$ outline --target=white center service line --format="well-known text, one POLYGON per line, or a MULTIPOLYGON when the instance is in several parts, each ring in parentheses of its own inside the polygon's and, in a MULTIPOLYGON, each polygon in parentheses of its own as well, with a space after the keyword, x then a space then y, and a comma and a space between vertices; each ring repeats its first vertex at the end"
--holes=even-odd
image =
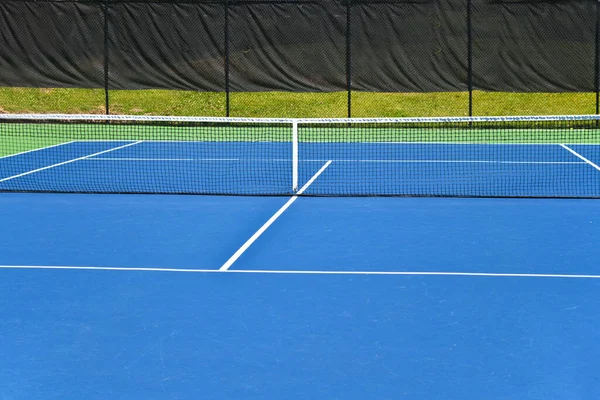
POLYGON ((563 144, 560 144, 560 146, 574 155, 599 171, 600 171, 600 166, 597 165, 580 154, 573 150, 567 146, 563 144))
POLYGON ((124 145, 106 150, 88 155, 58 163, 40 168, 15 175, 6 178, 0 179, 0 182, 4 182, 10 180, 24 176, 52 168, 82 160, 99 155, 134 145, 143 142, 140 140, 135 142, 124 145))
POLYGON ((280 216, 295 202, 299 195, 303 193, 325 170, 332 162, 332 160, 330 160, 325 163, 297 193, 297 194, 290 198, 275 214, 238 249, 219 269, 219 271, 227 271, 231 266, 272 224, 280 216))
POLYGON ((305 270, 226 270, 204 269, 162 268, 109 267, 79 266, 46 266, 0 265, 0 270, 18 269, 31 270, 65 270, 118 271, 145 272, 197 273, 201 273, 216 274, 220 273, 231 274, 261 274, 284 275, 346 275, 351 276, 355 275, 380 276, 441 276, 474 277, 517 278, 551 278, 574 279, 600 279, 600 275, 586 274, 556 274, 534 273, 504 273, 482 272, 455 272, 433 271, 377 271, 305 270))

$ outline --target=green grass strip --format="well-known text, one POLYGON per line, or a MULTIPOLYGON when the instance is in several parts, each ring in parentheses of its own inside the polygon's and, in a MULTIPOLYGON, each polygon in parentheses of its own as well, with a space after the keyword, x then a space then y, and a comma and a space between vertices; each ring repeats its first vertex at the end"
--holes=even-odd
MULTIPOLYGON (((331 118, 347 116, 347 92, 311 93, 277 92, 232 92, 230 96, 231 116, 245 117, 300 118, 331 118)), ((225 116, 225 93, 166 90, 110 90, 109 95, 111 114, 195 116, 225 116)), ((468 92, 405 93, 352 92, 352 117, 416 117, 439 116, 468 116, 468 92)), ((473 96, 473 115, 485 116, 502 115, 550 115, 595 114, 595 93, 519 93, 474 91, 473 96)), ((0 88, 0 113, 40 113, 101 114, 105 112, 104 90, 100 89, 70 89, 0 88)))
MULTIPOLYGON (((10 122, 1 125, 0 136, 0 156, 6 155, 71 141, 121 141, 126 140, 217 142, 292 142, 292 127, 285 124, 251 124, 221 123, 195 125, 169 124, 150 125, 146 124, 98 123, 91 124, 73 123, 66 124, 56 123, 30 123, 10 122)), ((598 129, 548 128, 534 128, 526 129, 521 127, 491 128, 473 128, 449 126, 418 127, 399 125, 350 125, 300 125, 299 142, 348 143, 376 142, 474 143, 533 143, 600 144, 600 134, 598 129)))

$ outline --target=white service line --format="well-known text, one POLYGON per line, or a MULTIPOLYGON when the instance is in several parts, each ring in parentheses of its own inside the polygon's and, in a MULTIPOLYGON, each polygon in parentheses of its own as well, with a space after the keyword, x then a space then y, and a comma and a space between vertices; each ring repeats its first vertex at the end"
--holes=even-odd
POLYGON ((552 278, 575 279, 600 279, 600 275, 586 274, 555 274, 533 273, 503 273, 481 272, 455 272, 433 271, 337 271, 333 270, 329 271, 325 270, 226 270, 204 269, 162 268, 109 267, 79 266, 45 266, 23 265, 0 265, 0 269, 53 270, 87 270, 110 271, 155 272, 192 273, 213 273, 264 274, 287 275, 365 275, 394 276, 447 276, 470 277, 495 277, 518 278, 552 278))
POLYGON ((124 145, 99 152, 81 157, 74 159, 69 160, 59 163, 40 168, 23 173, 12 176, 6 178, 0 179, 0 182, 4 182, 13 179, 31 174, 52 168, 82 160, 98 155, 102 154, 127 147, 143 142, 140 140, 135 142, 124 145))
MULTIPOLYGON (((337 162, 351 162, 374 163, 435 163, 433 164, 442 163, 463 163, 470 164, 468 163, 477 164, 584 164, 584 162, 572 162, 550 161, 514 161, 492 160, 436 160, 408 159, 406 160, 333 160, 337 162)), ((311 161, 310 159, 305 161, 311 161)))
POLYGON ((583 156, 578 153, 570 148, 564 144, 560 144, 560 146, 588 164, 600 171, 600 166, 597 165, 583 156))
MULTIPOLYGON (((334 162, 353 163, 435 163, 446 163, 505 164, 561 165, 580 164, 586 164, 586 162, 580 161, 513 161, 491 160, 421 160, 417 159, 395 160, 389 160, 383 159, 379 160, 359 159, 335 159, 334 162)), ((90 161, 162 161, 185 162, 230 161, 265 162, 292 162, 292 159, 277 159, 255 158, 128 158, 106 157, 96 157, 88 159, 90 161)), ((324 159, 302 159, 298 162, 319 162, 321 163, 329 161, 324 159)))
POLYGON ((280 216, 295 202, 299 195, 301 195, 325 170, 332 162, 332 160, 330 160, 325 163, 297 193, 292 197, 258 230, 219 268, 219 271, 227 271, 231 266, 269 227, 280 216))
POLYGON ((75 141, 68 141, 70 142, 65 142, 53 145, 45 146, 46 147, 37 148, 30 150, 24 151, 17 153, 1 156, 0 159, 8 158, 12 157, 42 150, 49 149, 55 147, 61 146, 77 142, 75 141))

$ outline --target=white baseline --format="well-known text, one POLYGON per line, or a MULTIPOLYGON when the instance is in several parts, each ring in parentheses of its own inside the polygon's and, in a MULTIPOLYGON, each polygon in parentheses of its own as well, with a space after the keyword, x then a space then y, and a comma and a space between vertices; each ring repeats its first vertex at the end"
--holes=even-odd
POLYGON ((0 265, 0 270, 16 269, 37 270, 84 270, 107 271, 155 272, 188 273, 198 273, 217 274, 221 273, 230 274, 263 274, 286 275, 339 275, 404 276, 444 276, 467 277, 522 278, 552 278, 575 279, 600 279, 600 275, 588 274, 561 274, 539 273, 505 273, 483 272, 455 272, 433 271, 347 271, 305 270, 227 270, 205 269, 161 268, 110 267, 80 266, 55 266, 13 265, 0 265))

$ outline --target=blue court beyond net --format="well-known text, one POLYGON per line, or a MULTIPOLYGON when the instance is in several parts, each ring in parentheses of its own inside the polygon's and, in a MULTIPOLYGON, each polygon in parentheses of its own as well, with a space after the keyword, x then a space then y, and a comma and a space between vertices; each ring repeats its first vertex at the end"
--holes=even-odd
POLYGON ((111 193, 164 193, 254 195, 382 196, 573 197, 600 197, 600 116, 499 117, 371 119, 275 119, 62 115, 2 115, 0 119, 0 191, 111 193))

